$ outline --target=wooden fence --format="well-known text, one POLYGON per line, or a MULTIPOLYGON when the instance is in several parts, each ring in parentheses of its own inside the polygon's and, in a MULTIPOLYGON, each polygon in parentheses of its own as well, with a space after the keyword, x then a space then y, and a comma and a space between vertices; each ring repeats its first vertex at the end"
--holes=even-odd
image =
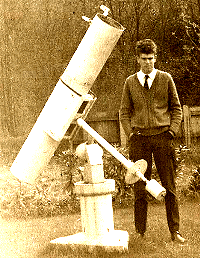
MULTIPOLYGON (((85 121, 96 131, 106 140, 110 143, 115 144, 119 144, 120 142, 120 129, 119 120, 116 118, 110 118, 104 119, 106 118, 101 119, 100 118, 91 120, 87 121, 87 120, 85 121)), ((82 129, 80 129, 79 132, 74 140, 74 143, 75 145, 88 140, 88 134, 82 129)))
POLYGON ((200 107, 189 107, 185 105, 183 107, 183 115, 182 132, 182 137, 183 135, 185 140, 185 144, 189 149, 191 146, 191 142, 192 138, 200 136, 200 107))

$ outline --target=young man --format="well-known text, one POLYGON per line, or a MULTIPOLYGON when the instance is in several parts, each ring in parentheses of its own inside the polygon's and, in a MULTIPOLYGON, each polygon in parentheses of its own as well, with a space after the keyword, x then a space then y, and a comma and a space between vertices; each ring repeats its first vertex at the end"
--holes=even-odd
MULTIPOLYGON (((120 120, 124 130, 129 140, 129 158, 134 162, 141 159, 145 159, 148 164, 147 169, 144 176, 150 181, 152 169, 152 154, 153 154, 156 166, 158 172, 163 186, 166 190, 165 204, 166 208, 168 225, 171 235, 171 240, 183 243, 186 240, 179 234, 179 212, 176 194, 175 177, 176 173, 175 158, 175 151, 173 143, 173 139, 178 131, 182 117, 182 111, 176 88, 172 78, 168 73, 155 69, 154 65, 156 61, 156 54, 157 46, 151 39, 145 39, 136 43, 136 49, 137 61, 140 66, 140 71, 137 73, 128 77, 124 86, 120 110, 120 120)), ((143 236, 146 230, 147 212, 147 202, 146 197, 145 182, 140 180, 134 184, 135 202, 134 206, 135 224, 136 232, 143 236)))

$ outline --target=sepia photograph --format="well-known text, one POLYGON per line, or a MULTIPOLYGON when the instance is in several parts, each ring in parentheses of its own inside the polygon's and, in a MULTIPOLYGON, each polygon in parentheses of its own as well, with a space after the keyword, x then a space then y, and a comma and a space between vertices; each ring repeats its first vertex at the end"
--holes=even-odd
POLYGON ((0 0, 0 178, 0 258, 165 258, 200 257, 199 245, 200 239, 200 0, 195 0, 0 0))

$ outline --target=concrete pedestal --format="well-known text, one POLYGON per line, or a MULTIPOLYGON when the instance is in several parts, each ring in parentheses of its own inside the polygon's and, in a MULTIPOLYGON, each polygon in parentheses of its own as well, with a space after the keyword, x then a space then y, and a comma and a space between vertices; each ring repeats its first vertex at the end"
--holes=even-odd
POLYGON ((102 157, 103 153, 102 148, 97 144, 86 145, 82 144, 77 149, 78 156, 83 159, 87 159, 87 163, 85 166, 84 177, 84 181, 78 182, 75 185, 75 191, 78 196, 80 196, 81 214, 82 232, 77 234, 56 239, 50 242, 52 244, 71 246, 73 250, 76 248, 83 249, 87 249, 87 251, 92 251, 102 249, 105 251, 114 251, 123 252, 128 250, 128 245, 129 237, 128 232, 119 230, 114 230, 114 226, 112 202, 112 195, 115 190, 115 181, 112 179, 104 179, 103 162, 102 157))
POLYGON ((128 232, 119 230, 114 230, 113 212, 112 205, 112 194, 115 189, 115 181, 111 179, 103 180, 105 181, 101 183, 91 184, 87 184, 83 182, 79 182, 75 184, 75 188, 76 194, 80 196, 81 212, 82 232, 74 235, 59 238, 52 241, 51 240, 51 244, 63 245, 67 245, 72 247, 72 249, 77 248, 83 248, 92 251, 100 247, 104 250, 109 251, 113 251, 124 252, 128 250, 128 245, 129 237, 128 232))

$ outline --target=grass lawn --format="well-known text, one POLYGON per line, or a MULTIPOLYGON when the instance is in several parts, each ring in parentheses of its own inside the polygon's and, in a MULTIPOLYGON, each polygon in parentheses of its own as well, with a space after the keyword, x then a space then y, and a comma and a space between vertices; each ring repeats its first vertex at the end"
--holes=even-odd
POLYGON ((168 258, 172 257, 177 258, 195 258, 200 257, 199 243, 200 243, 200 202, 186 202, 181 204, 180 203, 181 226, 181 231, 188 240, 186 244, 176 244, 171 242, 166 220, 165 208, 163 204, 149 204, 148 217, 148 229, 143 240, 135 232, 133 222, 133 210, 129 208, 125 209, 118 209, 114 210, 114 217, 115 229, 128 231, 130 239, 129 240, 129 248, 128 253, 118 254, 120 253, 107 253, 99 252, 95 254, 84 253, 79 251, 74 252, 66 248, 57 248, 49 244, 50 241, 57 238, 77 233, 81 231, 81 227, 80 214, 69 215, 45 218, 41 218, 24 220, 17 220, 13 219, 7 220, 1 219, 1 229, 0 242, 1 258, 19 258, 24 257, 33 258, 49 258, 94 257, 130 257, 147 258, 152 257, 157 258, 164 257, 168 258))

